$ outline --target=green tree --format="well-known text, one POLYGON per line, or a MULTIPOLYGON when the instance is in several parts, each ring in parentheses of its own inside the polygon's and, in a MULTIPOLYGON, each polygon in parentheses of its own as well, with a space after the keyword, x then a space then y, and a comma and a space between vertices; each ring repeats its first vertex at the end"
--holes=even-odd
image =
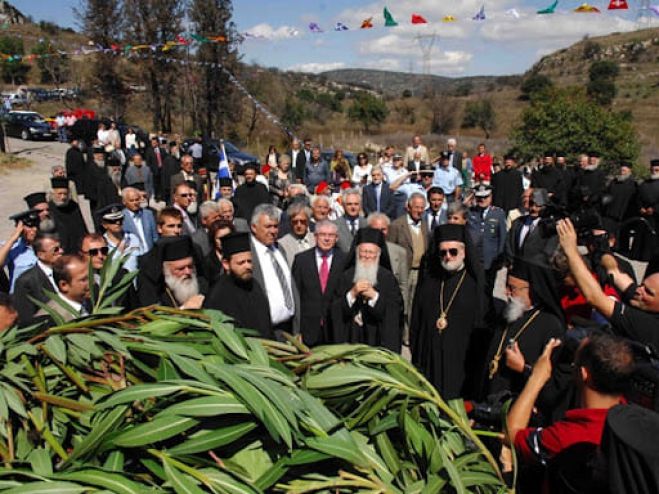
POLYGON ((533 100, 530 105, 522 114, 510 137, 516 153, 523 159, 530 159, 541 154, 546 148, 560 148, 573 157, 587 150, 599 151, 602 155, 604 163, 617 161, 622 159, 635 160, 640 154, 640 144, 629 113, 613 112, 595 103, 581 90, 573 88, 551 90, 546 97, 533 100))
POLYGON ((196 88, 199 110, 192 118, 204 135, 233 135, 241 110, 241 101, 235 86, 229 77, 238 77, 239 59, 236 40, 238 36, 232 17, 232 2, 228 0, 191 0, 188 12, 191 30, 198 36, 218 35, 227 38, 227 43, 204 43, 199 46, 196 55, 197 60, 203 64, 202 68, 196 70, 200 75, 200 82, 196 88))
POLYGON ((291 98, 287 98, 284 107, 281 118, 282 123, 288 127, 297 130, 301 127, 306 117, 304 106, 299 102, 291 98))
POLYGON ((601 45, 591 40, 586 40, 583 46, 583 59, 590 60, 599 55, 602 49, 601 45))
POLYGON ((520 99, 525 100, 529 100, 544 93, 549 89, 553 87, 553 82, 548 76, 536 73, 533 73, 524 79, 520 87, 521 93, 520 99))
MULTIPOLYGON (((107 47, 117 43, 121 39, 125 17, 122 11, 122 2, 118 0, 84 0, 81 5, 81 9, 73 9, 80 20, 83 27, 84 34, 95 44, 107 47)), ((127 91, 125 82, 115 54, 111 53, 100 52, 95 55, 92 63, 91 80, 99 100, 101 112, 119 119, 124 114, 127 103, 127 91)))
POLYGON ((491 132, 496 129, 496 114, 492 102, 488 99, 479 100, 468 102, 465 108, 462 125, 463 128, 480 128, 484 133, 486 139, 489 139, 491 132))
POLYGON ((348 111, 348 118, 353 121, 361 123, 365 131, 369 132, 372 127, 377 127, 383 123, 389 112, 385 103, 379 98, 374 96, 369 93, 361 93, 355 97, 352 105, 348 111))
POLYGON ((24 53, 24 47, 22 39, 13 37, 4 36, 0 38, 0 53, 15 55, 19 55, 19 57, 14 57, 6 59, 3 58, 0 66, 2 73, 2 78, 5 83, 9 83, 13 85, 22 84, 26 82, 28 73, 30 69, 28 65, 22 62, 22 56, 24 53))
POLYGON ((39 55, 36 62, 40 72, 40 79, 41 83, 52 83, 58 86, 68 80, 69 58, 65 55, 61 55, 57 47, 52 44, 49 40, 40 40, 32 49, 32 54, 39 55))
POLYGON ((587 93, 590 98, 601 106, 610 106, 617 93, 617 89, 615 85, 615 80, 619 73, 619 65, 615 62, 606 60, 598 61, 592 63, 589 70, 589 82, 587 86, 587 93))

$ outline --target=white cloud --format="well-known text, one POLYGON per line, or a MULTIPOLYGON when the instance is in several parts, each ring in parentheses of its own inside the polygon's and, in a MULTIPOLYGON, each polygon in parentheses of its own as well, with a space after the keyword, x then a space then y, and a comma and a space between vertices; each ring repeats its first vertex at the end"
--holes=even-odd
POLYGON ((294 71, 314 73, 318 73, 326 71, 341 69, 346 67, 346 64, 343 62, 313 62, 309 63, 302 63, 291 66, 286 70, 294 71))
POLYGON ((402 66, 401 60, 396 58, 383 58, 385 59, 369 60, 364 63, 360 64, 362 68, 367 68, 379 70, 392 71, 396 71, 405 70, 406 68, 402 66))
POLYGON ((298 36, 301 34, 298 29, 290 26, 282 26, 275 28, 269 24, 265 23, 261 23, 252 27, 252 28, 246 30, 245 32, 253 36, 276 40, 279 39, 286 39, 298 36))

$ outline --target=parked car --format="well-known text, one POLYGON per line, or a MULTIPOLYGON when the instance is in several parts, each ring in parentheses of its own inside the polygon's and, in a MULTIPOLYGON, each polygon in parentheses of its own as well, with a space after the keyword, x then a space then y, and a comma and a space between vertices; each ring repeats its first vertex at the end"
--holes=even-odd
MULTIPOLYGON (((247 163, 260 163, 259 159, 255 156, 249 154, 242 151, 236 146, 229 141, 224 140, 224 146, 228 161, 233 162, 236 166, 236 170, 239 174, 247 163)), ((203 144, 208 149, 205 149, 204 154, 208 156, 208 162, 215 166, 219 163, 220 147, 220 141, 215 139, 205 140, 203 144)), ((181 148, 184 152, 188 152, 189 147, 194 143, 195 139, 193 138, 185 138, 182 143, 181 148)))
POLYGON ((27 101, 24 95, 18 92, 2 92, 1 96, 3 101, 7 99, 11 102, 12 105, 26 105, 27 101))
POLYGON ((43 116, 36 112, 28 111, 12 111, 7 113, 6 118, 5 131, 8 136, 19 137, 24 140, 47 139, 55 139, 58 133, 48 124, 43 116))

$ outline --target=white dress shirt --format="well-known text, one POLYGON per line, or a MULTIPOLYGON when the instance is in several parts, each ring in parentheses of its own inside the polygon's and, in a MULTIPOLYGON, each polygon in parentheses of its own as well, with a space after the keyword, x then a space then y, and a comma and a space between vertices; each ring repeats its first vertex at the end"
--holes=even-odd
MULTIPOLYGON (((268 251, 270 249, 255 238, 252 239, 262 272, 265 285, 265 289, 269 304, 272 325, 275 325, 287 321, 293 317, 295 312, 294 306, 290 310, 286 308, 284 294, 268 251)), ((286 261, 279 249, 275 248, 273 251, 275 261, 279 264, 286 280, 294 304, 295 300, 293 295, 291 273, 286 261)))
POLYGON ((43 261, 37 260, 37 264, 42 271, 48 278, 53 288, 55 293, 59 293, 59 291, 53 275, 53 268, 46 265, 42 262, 43 261))

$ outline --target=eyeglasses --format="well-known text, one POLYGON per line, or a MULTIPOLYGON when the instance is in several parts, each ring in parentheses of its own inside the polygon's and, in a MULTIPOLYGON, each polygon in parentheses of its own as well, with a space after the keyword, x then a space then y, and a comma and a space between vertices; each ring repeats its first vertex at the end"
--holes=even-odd
POLYGON ((50 249, 49 253, 53 253, 51 254, 57 253, 63 251, 63 249, 60 245, 56 246, 51 249, 50 249))
POLYGON ((194 197, 194 195, 190 193, 182 193, 177 195, 180 197, 185 198, 194 197))
POLYGON ((445 257, 449 254, 452 258, 457 256, 459 251, 458 248, 450 248, 448 249, 442 249, 439 251, 440 255, 440 257, 445 257))
POLYGON ((92 257, 96 257, 97 255, 101 254, 105 256, 108 255, 109 251, 109 247, 105 246, 104 247, 96 248, 92 248, 87 251, 83 251, 83 254, 88 255, 92 257))
POLYGON ((507 284, 506 286, 506 290, 512 294, 514 294, 518 291, 526 289, 529 289, 530 287, 529 285, 519 286, 518 287, 507 284))

